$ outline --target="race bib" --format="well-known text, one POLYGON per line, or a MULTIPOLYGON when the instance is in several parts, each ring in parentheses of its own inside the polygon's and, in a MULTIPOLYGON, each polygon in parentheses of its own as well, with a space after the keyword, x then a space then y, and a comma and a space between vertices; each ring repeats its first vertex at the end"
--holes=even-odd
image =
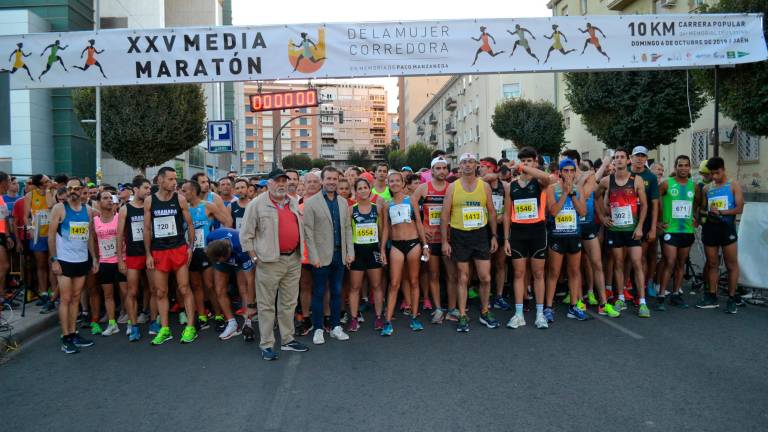
POLYGON ((378 242, 378 225, 375 223, 362 223, 355 226, 355 235, 358 244, 373 244, 378 242))
POLYGON ((555 217, 555 229, 558 231, 562 231, 566 232, 571 231, 577 231, 577 215, 575 210, 571 209, 562 209, 555 217))
POLYGON ((682 200, 672 200, 672 219, 687 219, 691 217, 692 211, 692 204, 690 201, 682 200))
POLYGON ((389 212, 390 220, 392 225, 396 225, 402 223, 407 223, 411 222, 410 211, 410 204, 396 204, 389 207, 389 212))
POLYGON ((535 198, 529 198, 525 199, 514 200, 514 205, 516 217, 517 220, 527 220, 536 219, 538 216, 538 200, 535 198))
POLYGON ((442 206, 428 206, 428 226, 440 226, 441 220, 440 222, 442 210, 442 206))
POLYGON ((116 238, 112 237, 114 238, 108 239, 99 239, 100 254, 100 258, 103 259, 112 258, 116 256, 116 238))
POLYGON ((239 217, 241 218, 235 218, 235 229, 239 231, 241 228, 242 224, 242 220, 243 218, 239 217))
POLYGON ((719 196, 717 197, 713 197, 708 200, 709 209, 715 208, 719 210, 724 210, 728 209, 729 201, 728 196, 719 196))
POLYGON ((463 207, 462 212, 463 228, 479 228, 485 225, 484 211, 483 207, 475 206, 470 207, 463 207))
POLYGON ((504 197, 499 195, 492 195, 493 204, 496 211, 497 215, 502 215, 504 211, 504 197))
POLYGON ((627 205, 628 206, 614 207, 611 208, 611 216, 614 226, 620 227, 633 225, 634 222, 632 213, 631 206, 627 205))
POLYGON ((163 216, 154 218, 153 223, 153 231, 155 238, 164 238, 176 236, 178 234, 177 229, 175 218, 174 216, 163 216))
POLYGON ((35 222, 38 228, 47 227, 49 224, 49 215, 48 211, 40 211, 35 214, 35 222))
POLYGON ((69 240, 76 241, 88 241, 89 237, 89 222, 70 222, 69 227, 69 240))
POLYGON ((137 242, 143 241, 143 232, 144 226, 143 221, 135 221, 131 223, 132 241, 137 242))
POLYGON ((196 228, 195 231, 194 249, 202 249, 205 247, 204 230, 203 228, 196 228))

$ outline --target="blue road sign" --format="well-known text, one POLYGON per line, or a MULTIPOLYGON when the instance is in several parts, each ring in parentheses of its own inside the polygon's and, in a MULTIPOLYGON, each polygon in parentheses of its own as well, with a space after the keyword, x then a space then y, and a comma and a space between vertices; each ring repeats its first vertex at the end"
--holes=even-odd
POLYGON ((229 120, 220 120, 218 121, 209 121, 207 125, 207 136, 208 152, 213 153, 218 153, 233 152, 234 136, 233 122, 229 120))

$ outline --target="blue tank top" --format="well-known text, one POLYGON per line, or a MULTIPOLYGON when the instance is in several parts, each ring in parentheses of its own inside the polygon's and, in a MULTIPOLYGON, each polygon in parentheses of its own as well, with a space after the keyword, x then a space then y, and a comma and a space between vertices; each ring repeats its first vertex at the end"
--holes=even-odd
POLYGON ((56 255, 59 260, 70 263, 81 263, 88 260, 88 243, 90 232, 90 224, 87 207, 83 204, 80 210, 76 211, 70 206, 68 202, 64 202, 65 213, 65 217, 58 226, 56 248, 56 255))
MULTIPOLYGON (((724 185, 715 187, 714 183, 710 183, 710 187, 707 193, 707 210, 714 206, 720 210, 728 210, 736 208, 735 198, 731 186, 732 179, 729 179, 724 185)), ((735 221, 735 215, 724 215, 719 218, 722 222, 733 225, 735 221)), ((718 223, 717 218, 712 218, 711 216, 707 218, 708 223, 718 223)))
POLYGON ((211 219, 206 216, 206 202, 200 202, 197 206, 191 207, 190 211, 195 233, 195 238, 194 249, 201 249, 205 247, 207 238, 210 231, 211 219))
POLYGON ((592 192, 586 200, 586 215, 579 218, 580 224, 589 224, 594 223, 594 215, 595 211, 594 204, 594 192, 592 192))
MULTIPOLYGON (((572 198, 568 195, 563 206, 556 216, 548 216, 548 220, 549 230, 552 235, 558 237, 577 236, 580 232, 580 218, 573 205, 572 198)), ((555 193, 554 195, 555 201, 559 201, 562 195, 562 191, 558 184, 555 188, 555 193)))

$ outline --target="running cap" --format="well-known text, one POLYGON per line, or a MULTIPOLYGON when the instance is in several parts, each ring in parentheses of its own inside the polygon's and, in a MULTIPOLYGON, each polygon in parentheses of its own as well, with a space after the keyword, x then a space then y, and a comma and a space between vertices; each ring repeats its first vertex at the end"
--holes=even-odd
POLYGON ((434 168, 436 165, 441 164, 448 166, 448 161, 444 158, 442 156, 438 156, 431 160, 430 168, 434 168))
POLYGON ((459 159, 459 163, 460 163, 466 160, 474 160, 475 162, 477 161, 477 157, 475 154, 471 153, 462 153, 459 159))
POLYGON ((699 170, 698 170, 700 174, 710 174, 710 170, 707 168, 707 164, 708 160, 702 160, 699 166, 699 170))
POLYGON ((267 187, 267 180, 262 180, 264 179, 260 180, 259 180, 256 186, 259 187, 267 187))
POLYGON ((409 166, 403 166, 401 170, 402 171, 408 171, 413 172, 413 169, 409 166))
POLYGON ((633 148, 632 152, 632 156, 638 155, 642 155, 647 156, 649 152, 649 151, 646 147, 642 146, 637 146, 633 148))
POLYGON ((561 170, 566 167, 569 166, 573 167, 575 169, 577 168, 576 164, 574 160, 569 158, 565 158, 559 162, 559 169, 561 170))

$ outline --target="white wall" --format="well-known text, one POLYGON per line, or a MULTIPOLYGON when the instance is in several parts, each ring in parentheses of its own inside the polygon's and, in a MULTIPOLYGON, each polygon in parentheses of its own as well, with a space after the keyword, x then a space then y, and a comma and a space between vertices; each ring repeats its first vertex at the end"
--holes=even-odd
MULTIPOLYGON (((11 134, 11 146, 0 146, 0 159, 11 159, 11 173, 25 174, 46 173, 53 174, 54 164, 53 121, 50 90, 11 90, 10 94, 11 134)), ((37 32, 46 32, 50 30, 49 24, 34 13, 22 9, 0 11, 0 35, 10 35, 37 32)), ((41 71, 39 59, 39 53, 31 53, 34 55, 28 58, 29 67, 36 80, 41 71)), ((23 69, 15 73, 26 73, 23 69)))
POLYGON ((100 0, 100 15, 103 17, 127 17, 128 21, 128 28, 138 28, 147 29, 160 28, 164 27, 165 21, 165 0, 100 0))

